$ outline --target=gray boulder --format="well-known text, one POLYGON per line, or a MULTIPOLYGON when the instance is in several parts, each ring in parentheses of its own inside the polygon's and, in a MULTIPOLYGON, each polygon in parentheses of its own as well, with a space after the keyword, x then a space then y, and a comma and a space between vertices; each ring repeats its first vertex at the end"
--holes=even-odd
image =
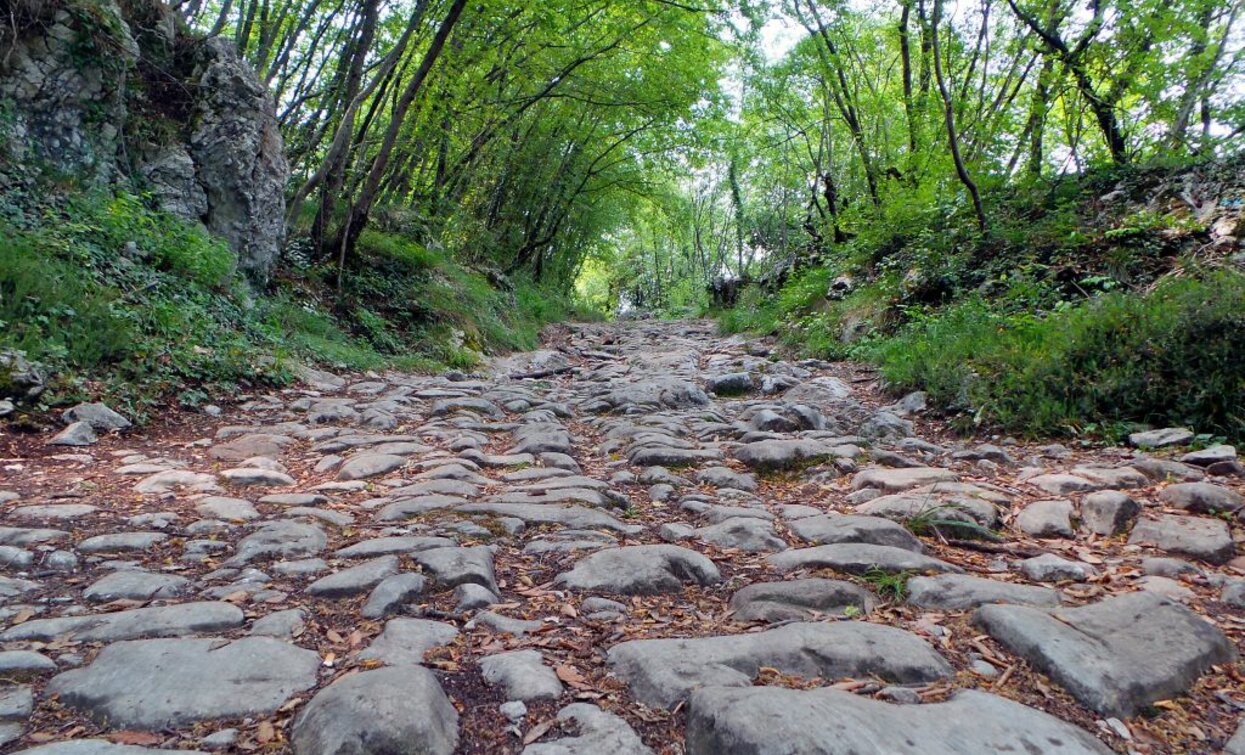
POLYGON ((153 730, 191 725, 200 722, 275 712, 292 695, 315 686, 320 661, 319 654, 270 638, 250 637, 223 644, 217 639, 162 639, 120 642, 105 647, 89 666, 60 674, 49 682, 48 693, 58 695, 61 702, 117 727, 153 730))
POLYGON ((983 604, 1002 603, 1047 606, 1058 606, 1061 602, 1059 593, 1053 589, 1037 586, 1009 583, 987 578, 955 574, 910 578, 906 584, 907 602, 922 608, 942 610, 959 610, 975 608, 983 604))
POLYGON ((652 755, 653 751, 644 744, 623 718, 587 703, 574 703, 563 708, 556 717, 559 722, 572 722, 578 732, 577 736, 564 738, 545 743, 531 744, 522 751, 522 755, 652 755))
POLYGON ((708 585, 721 581, 720 571, 712 561, 696 551, 673 545, 641 545, 600 550, 582 559, 569 571, 558 575, 555 582, 573 590, 642 595, 681 591, 686 585, 708 585))
POLYGON ((851 582, 815 578, 778 582, 765 582, 749 585, 736 592, 729 601, 735 620, 743 622, 758 621, 773 623, 792 621, 809 621, 821 616, 842 616, 852 613, 862 615, 872 610, 877 604, 877 599, 867 590, 851 582))
POLYGON ((810 678, 875 677, 901 684, 927 683, 952 676, 953 668, 921 638, 897 628, 861 622, 832 623, 796 623, 757 633, 684 639, 633 640, 616 645, 607 652, 609 665, 614 674, 628 684, 637 700, 649 706, 671 707, 699 687, 747 687, 762 666, 810 678))
POLYGON ((1050 676, 1082 703, 1103 715, 1125 718, 1138 714, 1148 704, 1184 693, 1212 665, 1231 661, 1237 656, 1234 646, 1221 631, 1194 612, 1153 592, 1136 592, 1114 597, 1085 607, 1048 610, 1018 605, 989 605, 979 608, 973 620, 1004 646, 1050 676))
POLYGON ((866 753, 893 755, 995 755, 999 753, 1025 753, 1029 755, 1108 755, 1112 751, 1084 730, 1043 712, 991 694, 971 690, 958 692, 948 702, 917 705, 896 705, 832 689, 798 690, 770 687, 756 687, 743 689, 711 688, 695 691, 688 705, 687 755, 789 755, 795 752, 821 755, 859 755, 866 753))
POLYGON ((432 672, 417 665, 370 670, 342 678, 317 693, 295 719, 291 732, 291 741, 295 755, 451 755, 458 744, 458 715, 432 672))

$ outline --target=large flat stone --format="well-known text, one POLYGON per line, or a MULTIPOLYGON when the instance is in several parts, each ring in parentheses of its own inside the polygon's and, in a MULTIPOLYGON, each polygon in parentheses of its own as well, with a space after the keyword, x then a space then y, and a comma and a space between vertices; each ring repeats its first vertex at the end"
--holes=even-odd
POLYGON ((314 687, 320 662, 319 654, 270 638, 250 637, 223 644, 219 639, 164 639, 118 642, 104 648, 89 666, 60 674, 49 683, 48 693, 58 695, 63 704, 81 710, 113 727, 152 730, 191 725, 200 722, 275 712, 293 694, 314 687))
POLYGON ((862 574, 875 570, 894 573, 909 571, 921 573, 961 572, 959 567, 932 557, 895 547, 860 543, 839 543, 808 548, 789 550, 766 558, 779 571, 784 573, 800 569, 813 569, 826 568, 849 574, 862 574))
POLYGON ((866 755, 996 755, 1006 753, 1029 755, 1108 755, 1112 751, 1084 730, 1043 712, 991 694, 971 690, 959 692, 947 702, 917 705, 892 704, 833 689, 797 690, 772 687, 756 687, 743 689, 709 688, 693 692, 688 705, 687 755, 866 755))
POLYGON ((910 467, 906 468, 876 468, 863 470, 854 476, 852 482, 853 490, 872 488, 888 493, 895 493, 910 489, 941 482, 955 482, 959 480, 958 475, 947 469, 928 467, 910 467))
POLYGON ((1059 591, 1045 587, 1004 582, 992 579, 958 574, 944 574, 935 576, 920 576, 909 579, 906 586, 907 602, 918 607, 943 610, 958 610, 974 608, 984 604, 1001 603, 1048 606, 1058 606, 1061 602, 1059 591))
POLYGON ((557 716, 558 722, 573 722, 577 734, 548 742, 533 744, 523 750, 521 755, 652 755, 652 750, 645 745, 623 718, 587 703, 574 703, 562 709, 557 716))
POLYGON ((823 579, 800 579, 791 581, 754 583, 737 591, 730 600, 730 607, 736 621, 761 621, 769 623, 788 621, 810 621, 822 616, 842 616, 852 612, 859 614, 869 613, 876 605, 878 601, 869 591, 851 582, 823 579))
POLYGON ((816 544, 863 543, 896 547, 920 553, 924 549, 918 539, 900 524, 888 518, 871 516, 827 514, 798 519, 788 523, 788 528, 803 540, 816 544))
POLYGON ((298 755, 448 755, 455 750, 458 740, 458 715, 432 672, 417 665, 370 670, 340 679, 319 692, 296 717, 291 735, 294 752, 298 755))
POLYGON ((643 595, 680 591, 687 585, 708 585, 720 581, 721 575, 715 564, 705 556, 689 549, 671 545, 641 545, 601 550, 583 558, 569 571, 558 575, 555 582, 574 590, 643 595))
POLYGON ((1236 549, 1227 523, 1219 520, 1194 516, 1160 515, 1155 518, 1138 520, 1129 539, 1130 544, 1151 545, 1164 551, 1198 558, 1213 564, 1225 563, 1234 557, 1236 549))
POLYGON ((45 641, 68 639, 85 642, 128 640, 157 637, 177 637, 191 634, 223 631, 240 626, 244 621, 243 612, 237 606, 223 602, 195 602, 174 605, 151 607, 101 614, 32 620, 9 628, 0 635, 2 641, 26 640, 45 641))
POLYGON ((974 619, 1000 643, 1052 677, 1082 703, 1105 716, 1133 717, 1150 703, 1184 693, 1212 664, 1228 662, 1236 657, 1234 646, 1219 630, 1188 609, 1155 593, 1137 592, 1114 597, 1086 607, 1048 610, 1017 605, 989 605, 979 608, 974 619))
POLYGON ((580 529, 604 529, 627 534, 635 534, 642 531, 642 527, 625 523, 604 512, 576 505, 513 503, 471 503, 454 508, 458 512, 476 514, 488 514, 500 517, 511 517, 519 519, 529 524, 558 524, 568 527, 580 529))
POLYGON ((913 634, 891 627, 860 622, 797 623, 757 633, 687 639, 660 639, 627 641, 608 650, 608 661, 613 673, 628 684, 637 700, 651 706, 669 707, 684 699, 691 690, 708 686, 731 687, 749 686, 761 667, 772 667, 784 673, 829 679, 848 677, 875 677, 901 684, 930 682, 951 676, 954 670, 931 646, 913 634))
POLYGON ((358 656, 361 660, 376 659, 387 665, 421 665, 428 650, 448 644, 458 635, 458 631, 453 625, 424 619, 404 618, 396 618, 386 622, 384 631, 358 656))

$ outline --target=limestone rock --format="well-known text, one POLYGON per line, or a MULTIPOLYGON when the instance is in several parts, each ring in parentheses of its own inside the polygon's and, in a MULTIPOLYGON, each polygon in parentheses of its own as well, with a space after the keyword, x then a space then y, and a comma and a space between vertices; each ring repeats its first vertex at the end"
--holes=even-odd
POLYGON ((673 545, 643 545, 606 549, 589 555, 577 562, 573 569, 557 576, 556 583, 574 590, 644 595, 680 591, 686 584, 707 585, 720 581, 721 577, 715 564, 701 553, 673 545))

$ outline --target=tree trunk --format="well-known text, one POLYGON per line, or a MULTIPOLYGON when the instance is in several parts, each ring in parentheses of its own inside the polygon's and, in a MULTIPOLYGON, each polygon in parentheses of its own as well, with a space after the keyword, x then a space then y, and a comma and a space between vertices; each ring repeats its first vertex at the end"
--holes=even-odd
POLYGON ((979 189, 969 173, 962 157, 956 128, 953 103, 942 68, 940 47, 938 39, 938 29, 942 12, 942 0, 934 0, 931 28, 933 40, 933 57, 935 77, 943 101, 945 121, 949 144, 958 177, 970 195, 978 221, 979 228, 983 234, 988 232, 988 223, 981 200, 979 189))

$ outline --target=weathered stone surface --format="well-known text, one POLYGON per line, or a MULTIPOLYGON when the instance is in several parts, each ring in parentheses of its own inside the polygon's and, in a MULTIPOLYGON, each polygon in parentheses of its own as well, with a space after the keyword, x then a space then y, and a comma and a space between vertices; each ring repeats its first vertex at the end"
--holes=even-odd
POLYGON ((84 540, 77 545, 77 550, 83 553, 138 551, 148 550, 169 538, 168 534, 160 532, 124 532, 118 533, 98 535, 84 540))
POLYGON ((671 707, 697 687, 748 687, 761 667, 773 667, 784 673, 827 678, 875 676, 896 683, 925 683, 952 676, 951 666, 925 642, 914 635, 892 627, 856 622, 832 623, 797 623, 757 633, 687 639, 634 640, 615 645, 607 653, 611 671, 629 685, 637 700, 651 706, 671 707))
POLYGON ((1200 514, 1212 514, 1218 512, 1235 512, 1245 506, 1245 498, 1231 489, 1216 484, 1197 482, 1172 484, 1159 492, 1159 499, 1170 507, 1200 514))
POLYGON ((1033 537, 1046 538, 1062 537, 1069 538, 1074 536, 1071 520, 1073 509, 1071 501, 1063 499, 1035 501, 1029 504, 1016 516, 1014 523, 1023 532, 1033 537))
POLYGON ((557 721, 574 723, 578 735, 555 740, 550 742, 530 745, 523 750, 523 755, 652 755, 652 750, 645 745, 623 718, 586 703, 574 703, 563 708, 558 714, 557 721))
POLYGON ((196 506, 196 511, 202 516, 230 521, 247 521, 259 518, 260 514, 251 502, 243 499, 214 496, 202 498, 196 506))
POLYGON ((384 631, 358 656, 360 660, 376 659, 387 665, 418 665, 423 663, 425 653, 429 650, 452 642, 458 634, 458 630, 450 624, 422 619, 398 618, 386 622, 384 631))
POLYGON ((503 687, 508 700, 530 701, 540 699, 555 699, 561 696, 563 687, 555 672, 545 664, 539 650, 518 650, 487 656, 481 659, 480 668, 486 683, 503 687))
POLYGON ((245 564, 258 559, 271 558, 292 559, 318 555, 327 545, 327 537, 322 529, 315 525, 296 521, 287 520, 269 523, 239 542, 235 555, 228 561, 232 565, 245 564))
POLYGON ((455 511, 478 514, 491 514, 501 517, 512 517, 530 524, 558 524, 568 527, 586 529, 606 529, 625 534, 636 534, 643 529, 638 525, 627 524, 602 511, 574 505, 513 503, 470 503, 455 507, 455 511))
POLYGON ((574 590, 644 595, 680 591, 687 585, 709 585, 721 580, 720 572, 712 561, 696 551, 672 545, 642 545, 601 550, 582 559, 570 571, 557 575, 556 583, 574 590))
POLYGON ((875 569, 892 573, 911 571, 920 573, 933 572, 960 572, 961 568, 940 560, 904 549, 890 546, 858 543, 839 543, 808 548, 789 550, 766 558, 779 572, 785 573, 799 569, 816 569, 825 568, 849 574, 862 574, 875 569))
POLYGON ((942 482, 957 482, 960 477, 950 470, 930 467, 911 467, 907 468, 877 468, 863 470, 854 476, 852 482, 852 490, 872 488, 888 493, 896 493, 910 489, 942 482))
POLYGON ((1024 753, 1028 755, 1107 755, 1112 751, 1085 731, 1045 713, 995 695, 969 690, 958 692, 948 702, 918 705, 896 705, 833 689, 798 690, 770 687, 756 687, 744 689, 708 688, 692 693, 688 707, 687 751, 689 755, 787 755, 791 753, 816 753, 820 755, 996 755, 1000 753, 1024 753))
POLYGON ((80 739, 78 740, 69 740, 37 746, 19 751, 16 755, 151 755, 155 753, 177 753, 181 755, 204 755, 201 751, 157 749, 131 745, 116 744, 103 739, 80 739))
POLYGON ((458 715, 432 672, 417 665, 370 670, 342 678, 317 693, 295 719, 290 740, 297 755, 450 755, 458 744, 458 715))
POLYGON ((1219 520, 1189 516, 1161 515, 1153 519, 1145 519, 1138 521, 1129 539, 1129 544, 1153 545, 1161 550, 1197 558, 1213 564, 1225 563, 1233 558, 1236 549, 1227 523, 1219 520))
POLYGON ((85 422, 97 431, 104 432, 127 429, 132 426, 130 421, 103 403, 81 403, 65 411, 62 416, 62 420, 68 425, 79 422, 85 422))
POLYGON ((694 530, 692 536, 702 541, 716 545, 722 548, 736 549, 748 552, 770 552, 784 550, 787 546, 786 542, 776 535, 772 525, 764 520, 751 517, 733 517, 721 522, 694 530))
POLYGON ((912 533, 896 522, 884 517, 831 514, 796 519, 788 524, 788 528, 802 539, 815 544, 856 543, 865 543, 890 546, 917 552, 924 550, 919 541, 912 533))
POLYGON ((33 620, 11 627, 0 634, 0 641, 23 640, 51 641, 58 639, 68 639, 84 642, 113 641, 157 637, 180 637, 188 634, 224 631, 241 625, 244 620, 242 611, 232 604, 221 602, 195 602, 173 605, 142 608, 102 614, 33 620))
POLYGON ((1060 473, 1040 475, 1026 481, 1031 485, 1049 494, 1056 495, 1066 495, 1079 492, 1088 492, 1100 489, 1104 486, 1079 476, 1060 473))
POLYGON ((344 462, 338 471, 338 478, 342 480, 354 480, 365 479, 388 473, 400 468, 407 462, 405 457, 396 455, 372 453, 367 453, 352 457, 344 462))
POLYGON ((906 584, 907 602, 918 607, 942 610, 959 610, 975 608, 983 604, 1002 603, 1047 606, 1058 606, 1061 602, 1059 593, 1053 589, 1037 586, 1009 583, 987 578, 956 574, 911 577, 906 584))
POLYGON ((48 692, 59 695, 61 702, 117 727, 154 730, 220 719, 271 713, 295 693, 314 687, 320 660, 318 654, 273 639, 256 637, 240 639, 223 645, 216 639, 158 639, 114 643, 103 649, 89 666, 60 674, 49 683, 48 692))
POLYGON ((57 667, 54 661, 38 652, 26 650, 13 650, 11 651, 0 651, 0 677, 9 678, 17 678, 29 675, 55 671, 57 667))
POLYGON ((1208 467, 1219 462, 1230 461, 1237 459, 1236 449, 1232 445, 1220 444, 1188 453, 1180 457, 1179 462, 1194 465, 1201 467, 1208 467))
POLYGON ((318 579, 306 588, 307 593, 317 597, 338 599, 351 597, 370 590, 387 578, 397 574, 399 569, 399 558, 395 554, 377 558, 318 579))
POLYGON ((1128 495, 1118 491, 1100 491, 1085 496, 1080 502, 1081 527, 1086 530, 1095 534, 1108 536, 1125 532, 1141 511, 1140 505, 1128 495))
POLYGON ((734 457, 747 466, 760 472, 769 472, 799 468, 841 455, 845 455, 839 447, 830 446, 824 442, 804 439, 790 439, 788 440, 762 440, 746 444, 735 450, 734 457))
POLYGON ((83 595, 87 600, 97 602, 106 602, 120 599, 145 601, 155 599, 167 599, 174 598, 186 592, 189 586, 188 579, 174 575, 132 570, 119 570, 106 575, 89 586, 84 590, 83 595))
POLYGON ((426 583, 421 575, 408 573, 390 576, 381 581, 373 590, 361 610, 361 614, 364 618, 375 619, 382 618, 399 609, 402 605, 416 597, 424 591, 426 583))
POLYGON ((454 541, 446 537, 423 536, 390 536, 364 540, 335 552, 334 555, 339 558, 373 557, 392 554, 402 554, 442 547, 451 547, 455 545, 454 541))
POLYGON ((1130 445, 1145 449, 1155 449, 1173 446, 1185 445, 1192 441, 1195 436, 1194 432, 1187 428, 1163 428, 1147 431, 1131 433, 1128 437, 1130 445))
POLYGON ((823 579, 801 579, 792 581, 755 583, 739 590, 731 597, 730 604, 735 620, 743 622, 756 621, 771 623, 790 621, 810 621, 821 616, 839 616, 868 613, 876 606, 877 600, 869 591, 851 582, 823 579))
POLYGON ((1020 562, 1020 569, 1025 576, 1032 580, 1039 581, 1061 581, 1065 580, 1084 581, 1097 574, 1097 570, 1089 564, 1067 560, 1053 554, 1048 553, 1041 556, 1026 559, 1020 562))
POLYGON ((413 558, 420 564, 435 581, 444 586, 453 587, 468 583, 476 584, 486 588, 494 594, 498 593, 494 568, 492 551, 483 545, 474 547, 445 547, 418 551, 413 554, 413 558))
POLYGON ((47 441, 48 445, 76 447, 82 447, 94 445, 98 440, 95 430, 89 422, 81 421, 72 423, 47 441))
POLYGON ((1235 659, 1235 648, 1222 632, 1188 609, 1154 593, 1138 592, 1110 598, 1086 607, 1045 610, 1026 606, 990 605, 978 609, 974 620, 1003 645, 1049 675, 1085 705, 1107 716, 1130 717, 1155 700, 1173 697, 1186 691, 1211 665, 1235 659))

